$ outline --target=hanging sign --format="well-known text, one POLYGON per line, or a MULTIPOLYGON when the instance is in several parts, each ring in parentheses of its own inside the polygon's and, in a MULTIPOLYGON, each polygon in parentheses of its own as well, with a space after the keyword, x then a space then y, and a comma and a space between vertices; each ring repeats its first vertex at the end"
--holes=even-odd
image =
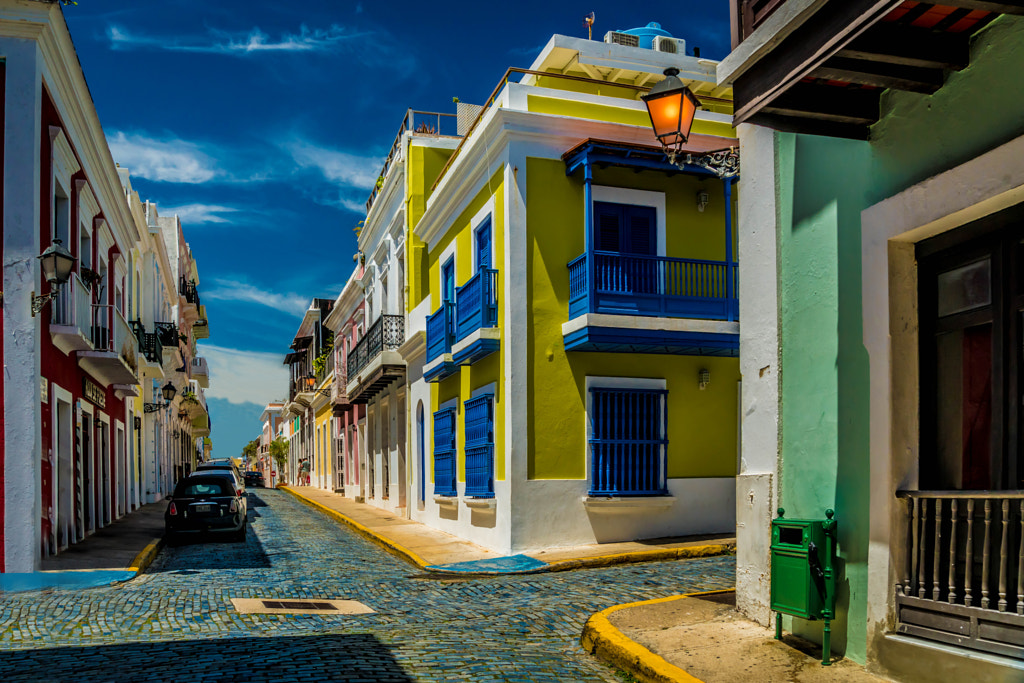
POLYGON ((103 388, 99 385, 86 377, 83 377, 83 397, 101 409, 105 408, 106 394, 103 388))
POLYGON ((41 402, 45 404, 49 402, 49 398, 48 387, 49 383, 47 379, 41 376, 40 381, 40 392, 41 402))

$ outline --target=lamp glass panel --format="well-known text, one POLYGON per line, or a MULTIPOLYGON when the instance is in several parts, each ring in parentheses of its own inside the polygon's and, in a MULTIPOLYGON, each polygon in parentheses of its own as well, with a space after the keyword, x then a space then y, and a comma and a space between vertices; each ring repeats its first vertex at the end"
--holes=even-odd
POLYGON ((646 103, 656 136, 660 138, 677 135, 680 131, 681 109, 684 105, 684 94, 680 91, 661 97, 649 99, 646 103))

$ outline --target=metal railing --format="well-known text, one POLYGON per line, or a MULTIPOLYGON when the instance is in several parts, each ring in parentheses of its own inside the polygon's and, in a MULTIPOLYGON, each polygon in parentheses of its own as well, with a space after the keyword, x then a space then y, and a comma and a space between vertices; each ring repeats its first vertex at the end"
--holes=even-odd
POLYGON ((454 338, 455 304, 451 302, 443 302, 440 308, 426 319, 426 362, 430 362, 444 354, 450 353, 454 338))
POLYGON ((467 446, 465 450, 466 460, 465 464, 466 470, 466 481, 465 496, 474 497, 486 498, 494 496, 494 444, 486 444, 477 446, 467 446))
POLYGON ((179 294, 185 298, 186 302, 196 305, 198 307, 200 304, 200 298, 198 292, 196 283, 191 280, 187 280, 182 276, 179 283, 179 294))
POLYGON ((155 322, 155 330, 163 347, 177 347, 180 340, 180 334, 175 322, 155 322))
POLYGON ((347 381, 348 379, 346 359, 342 359, 341 352, 338 347, 341 342, 337 342, 336 347, 331 356, 337 356, 334 376, 331 388, 331 400, 332 404, 341 405, 348 403, 347 388, 347 381))
POLYGON ((588 269, 588 255, 584 254, 569 263, 570 311, 577 313, 587 310, 592 312, 601 305, 600 298, 612 297, 620 302, 623 296, 637 299, 636 313, 653 315, 661 314, 736 319, 738 312, 738 264, 706 260, 622 254, 611 252, 594 252, 594 268, 588 269), (588 290, 588 277, 593 277, 594 292, 599 300, 587 306, 588 290), (700 303, 716 304, 709 307, 700 303))
POLYGON ((315 391, 317 382, 315 376, 311 375, 301 375, 290 379, 289 384, 289 400, 294 400, 297 394, 302 393, 311 393, 315 391))
POLYGON ((348 374, 350 378, 356 375, 374 359, 384 351, 398 348, 404 341, 404 315, 381 315, 360 340, 349 355, 348 362, 348 374))
POLYGON ((89 327, 91 323, 91 291, 84 284, 77 273, 72 273, 67 283, 61 286, 58 295, 52 303, 51 324, 72 327, 77 327, 84 337, 91 338, 89 327))
POLYGON ((420 111, 409 109, 406 113, 392 146, 386 158, 376 184, 366 202, 366 211, 368 215, 375 200, 382 189, 384 180, 393 164, 400 159, 403 135, 408 131, 421 135, 429 135, 449 137, 457 137, 457 116, 454 114, 420 111))
POLYGON ((146 332, 145 327, 139 319, 131 322, 132 329, 138 342, 138 349, 150 363, 161 364, 162 362, 163 345, 161 342, 160 335, 156 332, 146 332))
POLYGON ((497 326, 497 279, 498 271, 494 269, 481 269, 462 286, 456 290, 456 341, 460 341, 477 329, 497 326))
POLYGON ((907 538, 902 566, 897 564, 896 597, 901 631, 927 637, 939 635, 938 639, 978 649, 1007 654, 1007 645, 996 631, 1013 630, 1016 635, 1009 640, 1010 645, 1024 634, 1024 491, 898 491, 897 496, 907 502, 904 509, 907 538), (986 635, 974 629, 963 630, 965 623, 979 619, 1000 621, 1000 628, 986 635), (920 614, 932 613, 922 625, 920 614), (953 633, 950 637, 941 637, 947 630, 953 633))

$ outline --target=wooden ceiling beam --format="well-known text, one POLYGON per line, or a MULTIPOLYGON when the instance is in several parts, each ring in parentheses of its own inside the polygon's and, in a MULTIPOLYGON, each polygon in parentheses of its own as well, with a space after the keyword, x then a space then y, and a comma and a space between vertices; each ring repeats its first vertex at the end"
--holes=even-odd
POLYGON ((874 26, 836 53, 838 57, 885 63, 911 67, 963 70, 969 63, 969 36, 964 34, 941 33, 909 26, 879 24, 874 26))
POLYGON ((944 73, 942 69, 915 67, 838 57, 833 57, 809 74, 813 77, 817 78, 912 92, 931 94, 940 89, 944 82, 944 73))
POLYGON ((861 140, 867 140, 869 136, 869 130, 868 125, 848 124, 816 120, 787 116, 763 113, 758 113, 749 119, 748 122, 783 132, 793 132, 839 138, 861 140))
POLYGON ((773 100, 762 111, 769 114, 799 118, 805 118, 854 125, 869 125, 875 123, 879 118, 881 90, 875 89, 870 90, 801 83, 773 100))
POLYGON ((1024 0, 938 0, 938 4, 947 6, 972 10, 978 10, 1001 14, 1007 14, 1024 16, 1024 0))

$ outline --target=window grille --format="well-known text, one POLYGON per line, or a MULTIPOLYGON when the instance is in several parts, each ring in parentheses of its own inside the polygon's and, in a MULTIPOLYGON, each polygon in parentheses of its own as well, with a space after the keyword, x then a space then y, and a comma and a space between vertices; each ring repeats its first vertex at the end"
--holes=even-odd
POLYGON ((434 413, 434 495, 457 496, 456 479, 456 412, 454 408, 449 408, 434 413))
POLYGON ((490 498, 494 496, 494 439, 493 416, 493 394, 485 394, 465 402, 466 491, 466 495, 471 497, 490 498))
POLYGON ((591 388, 591 435, 589 441, 591 452, 591 496, 620 496, 667 495, 666 459, 667 443, 667 390, 591 388))

